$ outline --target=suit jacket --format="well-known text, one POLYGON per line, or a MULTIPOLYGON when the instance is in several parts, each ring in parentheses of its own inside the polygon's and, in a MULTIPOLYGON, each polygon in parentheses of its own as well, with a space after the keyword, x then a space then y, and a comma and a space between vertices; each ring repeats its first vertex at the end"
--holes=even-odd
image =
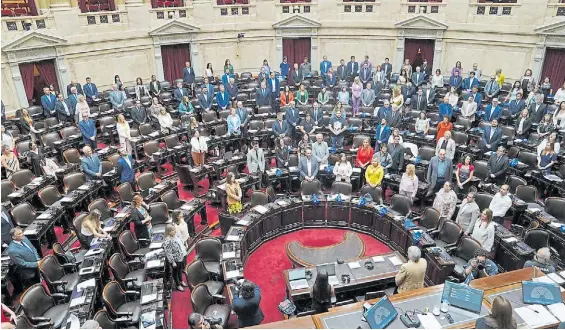
POLYGON ((387 144, 391 134, 391 130, 390 126, 387 125, 383 127, 380 123, 376 128, 375 135, 375 140, 380 141, 383 143, 387 144))
POLYGON ((205 97, 204 94, 199 94, 198 97, 198 102, 201 108, 201 111, 205 111, 205 109, 207 109, 211 108, 213 99, 211 98, 207 95, 205 99, 205 97))
POLYGON ((491 81, 489 80, 486 84, 484 90, 485 95, 490 94, 494 96, 497 95, 500 90, 500 85, 495 81, 491 81))
POLYGON ((492 109, 492 104, 488 105, 485 111, 483 118, 486 121, 491 121, 494 119, 499 119, 502 113, 502 109, 500 105, 496 105, 498 106, 494 109, 492 109))
POLYGON ((147 113, 145 107, 141 106, 138 110, 135 106, 131 110, 130 115, 133 121, 139 125, 140 125, 146 122, 148 118, 147 113))
POLYGON ((268 79, 269 78, 269 74, 265 72, 266 73, 259 73, 258 76, 258 82, 260 83, 264 80, 268 79))
POLYGON ((18 272, 26 279, 32 278, 37 275, 38 263, 40 259, 36 249, 27 237, 23 238, 22 243, 25 243, 29 248, 26 247, 13 241, 9 245, 7 249, 7 253, 14 264, 18 266, 18 272))
POLYGON ((398 291, 399 293, 413 290, 423 288, 424 286, 424 280, 427 267, 427 262, 424 258, 420 258, 417 264, 410 260, 406 263, 402 264, 399 271, 395 277, 395 282, 398 287, 398 291))
POLYGON ((243 126, 247 125, 251 118, 245 108, 237 108, 236 111, 240 119, 241 124, 245 125, 243 126))
POLYGON ((300 84, 302 81, 302 74, 300 71, 300 69, 296 70, 293 70, 290 76, 291 83, 294 85, 300 84))
POLYGON ((399 126, 402 121, 402 116, 400 110, 396 110, 398 111, 391 111, 388 115, 386 119, 387 119, 387 125, 391 127, 399 127, 399 126))
MULTIPOLYGON (((396 145, 396 148, 393 143, 389 143, 391 144, 388 144, 388 151, 391 156, 392 162, 391 170, 402 170, 404 162, 404 147, 400 144, 396 145)), ((385 142, 383 141, 383 143, 387 143, 385 142)))
POLYGON ((123 104, 125 100, 125 95, 120 91, 112 91, 109 97, 114 109, 116 109, 119 107, 117 106, 123 105, 123 104))
POLYGON ((237 97, 238 91, 238 87, 235 83, 232 85, 231 85, 228 83, 225 87, 225 89, 228 93, 230 97, 232 99, 237 97))
POLYGON ((366 105, 370 107, 372 107, 373 103, 375 99, 375 91, 372 89, 364 89, 361 95, 362 105, 366 105))
POLYGON ((483 100, 483 96, 482 94, 478 92, 478 93, 474 95, 474 100, 477 105, 477 108, 481 108, 482 100, 483 100))
POLYGON ((369 67, 365 68, 361 68, 359 72, 359 75, 361 82, 366 83, 364 82, 370 81, 372 77, 372 73, 369 67))
MULTIPOLYGON (((456 147, 455 141, 452 139, 447 140, 447 145, 445 149, 446 153, 445 157, 450 159, 453 160, 455 155, 456 147)), ((436 145, 436 148, 435 155, 438 156, 445 139, 445 137, 441 137, 436 145)))
POLYGON ((337 78, 335 73, 332 73, 332 75, 326 74, 325 80, 325 84, 330 87, 331 87, 335 86, 337 78))
POLYGON ((533 123, 540 123, 544 116, 547 110, 547 105, 545 104, 541 104, 536 112, 537 103, 536 105, 535 103, 530 105, 529 109, 530 119, 531 117, 533 123))
POLYGON ((2 214, 3 214, 0 219, 1 223, 1 243, 4 244, 9 244, 12 240, 12 238, 10 234, 10 230, 15 227, 13 221, 12 217, 9 211, 8 211, 2 206, 1 211, 2 209, 2 214))
POLYGON ((463 229, 466 234, 470 234, 473 232, 475 221, 479 218, 480 212, 479 208, 476 202, 468 203, 466 198, 464 198, 456 218, 456 223, 460 225, 463 229))
POLYGON ((55 107, 57 99, 54 94, 48 94, 50 95, 45 95, 41 96, 41 104, 44 110, 44 114, 47 118, 51 116, 51 112, 55 110, 55 107))
MULTIPOLYGON (((439 157, 435 156, 431 158, 428 168, 426 181, 430 184, 430 187, 435 187, 437 182, 438 175, 439 157)), ((446 157, 445 158, 445 166, 446 164, 445 174, 446 182, 451 182, 452 178, 453 171, 452 160, 446 157)))
POLYGON ((348 69, 346 65, 339 65, 336 71, 337 79, 341 80, 339 81, 343 81, 347 80, 348 74, 348 69))
POLYGON ((512 115, 514 116, 518 114, 524 109, 526 108, 526 104, 523 98, 518 101, 519 100, 512 100, 509 105, 508 108, 512 115))
MULTIPOLYGON (((148 230, 147 225, 142 223, 145 219, 145 218, 137 208, 131 208, 130 215, 130 221, 134 223, 134 227, 135 235, 137 239, 143 238, 144 239, 149 239, 150 235, 148 230)), ((149 213, 149 209, 146 209, 146 212, 149 213)))
MULTIPOLYGON (((68 102, 71 106, 72 108, 76 108, 76 106, 78 102, 78 95, 80 94, 69 94, 67 98, 68 102)), ((122 94, 123 96, 123 93, 122 94)))
POLYGON ((470 77, 468 77, 463 80, 462 87, 464 89, 471 90, 473 86, 479 86, 479 81, 477 78, 473 78, 471 81, 470 77))
POLYGON ((271 105, 271 99, 270 95, 271 93, 269 88, 267 86, 264 91, 260 88, 259 87, 256 91, 256 105, 259 106, 271 105))
POLYGON ((264 172, 265 170, 265 162, 264 153, 262 149, 260 148, 255 151, 253 148, 250 148, 247 153, 247 166, 249 173, 264 172))
POLYGON ((283 119, 283 120, 280 124, 278 120, 274 122, 273 121, 272 128, 273 134, 278 137, 279 136, 282 134, 287 134, 289 129, 289 126, 286 120, 283 119))
MULTIPOLYGON (((526 117, 526 119, 523 124, 522 129, 522 136, 526 136, 529 135, 530 128, 532 127, 532 122, 531 117, 526 117)), ((521 117, 518 117, 516 120, 515 126, 516 134, 518 134, 519 125, 521 120, 521 117)))
POLYGON ((89 143, 91 137, 96 136, 97 132, 94 121, 90 119, 86 121, 83 120, 79 122, 79 128, 83 137, 83 141, 86 143, 89 143))
POLYGON ((401 88, 401 93, 403 96, 405 102, 407 101, 405 100, 411 99, 415 92, 415 88, 412 86, 403 85, 401 88))
POLYGON ((413 86, 420 86, 425 80, 425 73, 421 72, 420 72, 418 76, 418 73, 413 71, 411 79, 413 86))
POLYGON ((41 167, 41 163, 45 158, 44 154, 38 149, 34 151, 30 150, 27 154, 28 158, 30 162, 30 169, 36 177, 38 177, 42 175, 41 167))
POLYGON ((62 101, 57 100, 55 105, 55 109, 61 116, 65 116, 65 117, 69 116, 74 119, 76 107, 71 107, 71 106, 68 99, 65 99, 62 101), (69 112, 68 116, 66 112, 63 103, 66 104, 67 108, 69 112))
POLYGON ((186 88, 182 88, 182 92, 181 94, 181 89, 177 88, 175 88, 173 94, 174 97, 177 102, 181 102, 183 96, 189 96, 188 90, 186 88))
POLYGON ((280 93, 280 83, 278 79, 277 78, 273 79, 269 78, 267 80, 267 87, 271 93, 272 95, 273 93, 273 84, 275 88, 275 95, 279 95, 280 93))
POLYGON ((319 107, 316 112, 313 107, 310 111, 311 118, 313 123, 317 126, 319 126, 322 124, 323 120, 323 112, 319 107))
POLYGON ((417 94, 413 96, 412 97, 411 105, 413 110, 424 111, 427 109, 427 105, 428 103, 425 95, 422 95, 419 99, 419 97, 417 94))
POLYGON ((88 84, 88 83, 84 85, 84 92, 87 99, 87 100, 91 100, 98 95, 98 91, 97 86, 93 83, 88 84))
POLYGON ((332 66, 332 65, 331 61, 321 61, 320 64, 320 73, 321 75, 325 75, 329 70, 332 66))
POLYGON ((436 92, 434 88, 429 88, 431 89, 424 89, 423 92, 423 96, 425 97, 428 104, 433 104, 435 100, 436 92))
POLYGON ((300 121, 299 110, 295 108, 287 107, 285 115, 285 118, 289 126, 289 128, 292 126, 296 126, 299 122, 300 121))
POLYGON ((254 293, 254 297, 248 299, 244 299, 240 297, 235 297, 232 302, 232 307, 233 311, 237 314, 238 318, 239 328, 257 325, 261 323, 264 319, 264 315, 260 307, 261 295, 261 291, 259 287, 255 285, 254 293))
POLYGON ((353 77, 357 75, 359 71, 359 63, 357 62, 353 62, 349 61, 347 64, 347 68, 348 76, 353 77))
POLYGON ((448 116, 450 119, 453 115, 453 108, 451 104, 449 103, 441 103, 439 106, 439 113, 440 119, 443 119, 444 116, 448 116))
POLYGON ((461 77, 460 76, 456 77, 455 76, 451 76, 449 81, 449 85, 451 86, 455 86, 458 89, 460 89, 462 85, 462 81, 463 81, 461 77))
POLYGON ((81 158, 81 166, 83 171, 87 178, 91 179, 95 179, 97 178, 96 174, 102 172, 102 168, 100 159, 99 159, 98 155, 93 153, 90 158, 85 156, 81 158))
POLYGON ((385 73, 385 77, 389 80, 392 72, 392 64, 390 63, 383 63, 381 66, 382 71, 385 73))
POLYGON ((492 127, 488 126, 486 127, 485 127, 482 139, 483 147, 485 150, 496 151, 500 142, 502 138, 502 131, 498 126, 496 129, 491 139, 491 131, 492 127), (490 144, 490 149, 486 149, 486 144, 490 144))
POLYGON ((431 67, 427 65, 422 65, 421 68, 421 72, 424 73, 425 77, 429 77, 430 76, 432 71, 432 67, 431 67))
POLYGON ((194 83, 195 77, 194 69, 191 66, 189 70, 189 68, 185 67, 183 70, 183 82, 187 84, 190 84, 194 83))
POLYGON ((498 157, 496 154, 492 154, 487 164, 487 168, 489 176, 493 174, 497 177, 505 174, 509 167, 509 160, 507 156, 503 155, 500 159, 500 161, 499 162, 498 157))
POLYGON ((227 108, 230 102, 230 97, 227 91, 225 90, 224 89, 224 93, 218 92, 216 95, 216 101, 219 108, 227 108))
MULTIPOLYGON (((300 180, 302 181, 308 174, 307 158, 305 157, 301 157, 299 162, 300 180)), ((319 167, 319 163, 316 157, 312 156, 311 159, 311 166, 310 170, 311 172, 311 176, 316 177, 318 173, 319 167)))
POLYGON ((383 106, 382 106, 378 109, 377 113, 377 117, 379 122, 384 118, 387 119, 387 123, 389 118, 388 117, 391 112, 392 112, 392 108, 389 106, 388 108, 383 106))
POLYGON ((131 168, 127 163, 126 160, 122 157, 119 158, 117 162, 117 172, 120 177, 120 181, 121 183, 128 182, 132 183, 134 180, 135 173, 133 169, 134 161, 131 155, 127 156, 131 164, 131 168))
POLYGON ((161 92, 161 88, 159 80, 158 82, 157 80, 155 86, 152 81, 149 84, 149 90, 152 95, 156 95, 160 93, 161 92))
POLYGON ((72 87, 76 87, 77 94, 83 94, 83 90, 81 85, 80 83, 76 83, 76 85, 69 84, 67 87, 67 95, 70 95, 71 93, 71 89, 72 87))

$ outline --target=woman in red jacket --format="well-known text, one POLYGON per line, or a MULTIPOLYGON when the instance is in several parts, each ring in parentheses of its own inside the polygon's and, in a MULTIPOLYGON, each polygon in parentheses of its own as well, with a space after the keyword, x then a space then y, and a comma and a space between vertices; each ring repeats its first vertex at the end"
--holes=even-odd
POLYGON ((365 171, 367 167, 371 162, 374 152, 373 148, 370 146, 370 142, 369 138, 366 138, 363 142, 362 146, 359 147, 357 152, 356 161, 356 166, 361 168, 361 181, 363 181, 365 176, 365 171))
POLYGON ((291 92, 290 91, 288 86, 285 86, 285 87, 284 91, 280 93, 280 106, 282 107, 286 106, 290 104, 290 102, 294 100, 294 94, 291 92))

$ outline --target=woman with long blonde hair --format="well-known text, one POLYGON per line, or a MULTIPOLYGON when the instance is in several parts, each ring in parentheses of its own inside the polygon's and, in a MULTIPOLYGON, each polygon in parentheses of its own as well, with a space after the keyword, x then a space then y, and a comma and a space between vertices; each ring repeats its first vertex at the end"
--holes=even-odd
POLYGON ((77 101, 75 112, 78 117, 78 122, 82 121, 83 116, 88 115, 90 118, 90 109, 88 104, 84 95, 82 95, 82 94, 78 96, 78 103, 77 101))
POLYGON ((419 180, 415 173, 415 166, 412 164, 407 165, 405 173, 402 176, 401 181, 399 187, 399 192, 400 194, 414 199, 416 195, 418 187, 419 180))
POLYGON ((356 116, 358 112, 361 102, 361 96, 363 89, 363 85, 361 81, 360 80, 359 76, 356 76, 353 83, 351 87, 352 95, 352 99, 351 97, 353 109, 353 116, 356 116))
POLYGON ((130 127, 124 116, 120 113, 117 117, 117 122, 116 127, 118 134, 121 148, 127 152, 129 154, 133 153, 132 152, 131 139, 130 127))
POLYGON ((400 87, 396 86, 393 89, 393 95, 391 103, 392 103, 398 107, 400 107, 403 105, 404 101, 403 96, 402 96, 400 87))

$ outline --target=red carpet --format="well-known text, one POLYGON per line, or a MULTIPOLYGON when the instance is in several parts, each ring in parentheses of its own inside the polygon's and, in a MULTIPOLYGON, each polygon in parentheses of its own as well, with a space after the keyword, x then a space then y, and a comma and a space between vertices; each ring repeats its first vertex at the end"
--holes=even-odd
MULTIPOLYGON (((304 229, 279 237, 264 244, 249 257, 244 272, 245 278, 257 284, 262 289, 262 296, 261 307, 265 315, 264 323, 279 321, 283 319, 282 315, 278 310, 278 304, 285 299, 285 286, 282 274, 285 269, 291 269, 292 265, 285 252, 286 243, 296 240, 307 246, 320 247, 341 242, 345 231, 340 229, 319 229, 304 229)), ((173 291, 171 306, 173 318, 173 329, 188 328, 187 320, 192 310, 190 299, 190 293, 188 289, 184 292, 173 291)), ((365 255, 372 255, 390 251, 389 247, 367 235, 359 234, 366 245, 365 255)), ((194 252, 188 255, 188 262, 193 260, 194 252)), ((235 315, 231 316, 230 325, 234 325, 235 315)))

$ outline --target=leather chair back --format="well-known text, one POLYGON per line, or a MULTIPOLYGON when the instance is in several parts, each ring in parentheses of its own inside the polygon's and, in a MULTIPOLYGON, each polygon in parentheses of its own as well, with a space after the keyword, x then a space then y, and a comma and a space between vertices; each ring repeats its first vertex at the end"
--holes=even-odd
POLYGON ((466 118, 460 117, 458 117, 456 121, 456 125, 461 125, 465 127, 465 131, 466 130, 470 129, 472 125, 472 121, 466 118))
POLYGON ((294 166, 294 167, 298 166, 299 162, 299 159, 297 155, 292 154, 290 155, 289 156, 289 161, 288 163, 289 167, 294 166))
POLYGON ((99 325, 102 329, 116 329, 116 322, 113 321, 108 314, 106 310, 102 309, 101 309, 94 315, 93 320, 97 321, 99 325))
POLYGON ((153 128, 152 128, 151 124, 145 123, 146 124, 141 124, 138 128, 139 133, 142 135, 148 135, 153 132, 153 128))
POLYGON ((196 254, 196 258, 201 260, 205 262, 220 262, 222 253, 222 244, 219 239, 210 237, 200 239, 195 246, 196 254))
POLYGON ((561 221, 565 221, 565 198, 555 197, 548 197, 545 201, 545 211, 556 218, 561 221))
POLYGON ((468 261, 474 258, 474 254, 477 249, 481 248, 481 244, 479 242, 472 238, 468 236, 463 236, 461 239, 455 252, 455 255, 460 258, 466 261, 468 261))
POLYGON ((473 164, 475 169, 474 171, 474 175, 484 181, 488 178, 488 165, 486 161, 482 160, 477 160, 473 162, 473 164))
MULTIPOLYGON (((36 105, 38 106, 31 106, 27 108, 28 114, 32 117, 36 117, 34 116, 39 115, 43 113, 43 109, 42 106, 36 105)), ((18 112, 19 114, 19 111, 18 112)))
POLYGON ((134 192, 129 182, 126 182, 121 184, 117 187, 119 198, 120 196, 121 201, 132 202, 134 196, 134 192))
POLYGON ((477 193, 475 196, 475 201, 477 204, 481 212, 485 209, 489 207, 493 197, 495 197, 493 195, 485 193, 477 193))
POLYGON ((81 233, 82 223, 84 219, 88 214, 84 212, 77 214, 73 220, 73 224, 75 231, 75 233, 80 242, 82 247, 88 248, 89 246, 86 242, 82 234, 81 233))
POLYGON ((227 134, 227 125, 223 124, 225 125, 220 125, 216 126, 214 130, 215 130, 215 135, 218 136, 223 136, 227 134))
POLYGON ((480 121, 478 125, 478 127, 484 130, 486 127, 490 127, 491 126, 490 122, 486 121, 480 121))
POLYGON ((76 164, 81 164, 80 154, 77 149, 73 148, 72 148, 64 151, 63 152, 63 157, 66 163, 69 164, 69 163, 76 164))
POLYGON ((170 135, 165 138, 165 143, 167 147, 167 148, 171 149, 177 146, 179 146, 181 145, 178 135, 174 134, 172 135, 170 135))
POLYGON ((520 154, 520 149, 514 146, 510 148, 507 154, 507 156, 509 159, 518 158, 519 152, 520 154))
POLYGON ((85 183, 86 181, 85 175, 82 173, 71 173, 64 176, 63 181, 64 186, 66 193, 72 192, 85 183))
POLYGON ((509 185, 509 191, 511 194, 515 194, 517 186, 522 185, 527 185, 527 181, 524 179, 520 177, 514 175, 510 175, 507 179, 506 183, 509 185))
POLYGON ((186 269, 187 279, 187 283, 192 291, 196 285, 203 283, 210 280, 210 274, 203 263, 201 259, 194 259, 191 263, 187 265, 186 269))
POLYGON ((382 197, 382 188, 380 187, 374 187, 374 188, 368 185, 366 185, 361 188, 360 192, 360 196, 362 196, 366 194, 370 194, 373 199, 373 202, 380 204, 383 204, 382 197))
MULTIPOLYGON (((107 157, 108 161, 110 161, 113 165, 114 167, 117 166, 117 161, 122 157, 118 154, 114 154, 107 157)), ((133 138, 133 135, 132 136, 133 138)))
POLYGON ((1 199, 0 197, 1 202, 5 202, 9 200, 7 196, 13 192, 14 191, 12 182, 8 180, 2 180, 0 185, 1 195, 1 199))
POLYGON ((160 84, 161 88, 165 90, 169 90, 171 89, 171 85, 169 81, 164 81, 160 82, 160 84))
POLYGON ((336 194, 339 193, 343 195, 350 196, 352 195, 352 184, 347 182, 334 182, 332 185, 331 190, 332 194, 336 194))
POLYGON ((30 225, 36 218, 36 214, 35 211, 29 203, 25 202, 24 203, 20 203, 15 206, 11 211, 13 219, 16 225, 25 227, 30 225))
POLYGON ((23 310, 25 315, 29 318, 37 317, 41 317, 51 308, 56 305, 54 299, 48 294, 43 286, 39 283, 31 286, 24 292, 20 298, 20 305, 23 310))
POLYGON ((436 229, 439 227, 440 223, 440 212, 434 208, 430 207, 429 207, 425 209, 425 210, 422 217, 419 222, 419 226, 421 226, 427 229, 436 229))
POLYGON ((330 154, 328 158, 328 164, 332 165, 333 167, 339 160, 340 156, 337 154, 330 154))
POLYGON ((537 168, 537 156, 535 153, 524 151, 523 151, 518 154, 518 160, 523 163, 527 165, 531 168, 537 168))
POLYGON ((51 185, 50 185, 41 189, 38 193, 39 198, 44 207, 47 208, 62 198, 62 197, 58 190, 55 186, 51 185))
POLYGON ((523 185, 518 185, 516 188, 515 192, 515 196, 520 199, 527 203, 535 203, 537 200, 538 193, 536 187, 532 185, 533 186, 523 185))
POLYGON ((141 191, 144 191, 155 186, 157 184, 154 180, 154 174, 151 172, 145 172, 138 176, 137 181, 138 186, 141 191))
POLYGON ((302 195, 306 195, 308 196, 314 194, 321 194, 321 184, 319 180, 316 179, 312 181, 305 181, 307 180, 302 181, 301 186, 301 193, 302 195))
POLYGON ((276 122, 276 119, 272 118, 268 118, 264 120, 264 128, 268 129, 271 128, 272 128, 273 123, 276 122))
MULTIPOLYGON (((112 108, 111 104, 107 103, 101 103, 99 106, 99 112, 105 112, 111 110, 112 108)), ((106 91, 104 91, 104 98, 106 98, 106 91)))
POLYGON ((261 130, 265 128, 264 122, 260 120, 251 120, 249 123, 249 129, 252 130, 261 130))
POLYGON ((69 126, 71 127, 64 127, 60 132, 61 136, 66 139, 73 135, 80 135, 80 131, 77 127, 73 126, 69 126))
POLYGON ((557 175, 563 179, 565 179, 565 164, 561 165, 558 172, 557 171, 557 175))
POLYGON ((107 160, 105 160, 101 162, 102 170, 102 175, 103 175, 113 170, 114 168, 114 166, 112 162, 107 160))
POLYGON ((258 114, 269 114, 273 111, 271 106, 269 105, 263 105, 258 108, 258 114))
POLYGON ((366 135, 362 134, 358 134, 353 137, 352 147, 351 148, 355 149, 360 147, 361 146, 362 146, 364 140, 368 138, 370 142, 370 137, 366 135))
POLYGON ((200 314, 204 314, 204 313, 209 306, 213 304, 213 298, 208 289, 206 285, 202 284, 199 284, 191 290, 191 300, 193 308, 193 311, 200 314))
POLYGON ((398 212, 402 215, 404 216, 408 215, 411 211, 412 205, 413 205, 412 200, 411 198, 398 194, 397 194, 392 197, 391 203, 391 207, 394 211, 398 212))
POLYGON ((448 244, 452 244, 457 243, 463 232, 462 228, 456 223, 450 220, 444 221, 444 223, 438 235, 437 239, 442 241, 448 244))
POLYGON ((468 141, 468 135, 465 133, 457 131, 452 131, 452 137, 456 144, 459 145, 466 145, 468 141))
POLYGON ((65 277, 65 272, 63 268, 58 261, 56 257, 52 255, 48 255, 38 262, 38 268, 42 278, 46 281, 49 287, 51 292, 55 291, 51 284, 52 282, 60 280, 64 275, 65 277))
POLYGON ((92 210, 96 210, 100 211, 101 215, 101 221, 103 221, 113 216, 113 212, 110 210, 105 199, 102 198, 98 198, 90 203, 88 207, 88 211, 91 212, 92 210))
POLYGON ((61 138, 58 132, 49 132, 51 133, 44 134, 41 139, 43 143, 44 147, 45 146, 53 147, 55 142, 61 140, 61 138))
POLYGON ((33 175, 31 171, 27 169, 23 169, 15 172, 9 177, 9 179, 16 188, 20 188, 30 183, 33 179, 33 175))
POLYGON ((112 314, 116 315, 118 308, 126 302, 126 298, 125 293, 122 289, 120 285, 117 281, 111 281, 104 287, 102 295, 102 299, 107 310, 112 314))
POLYGON ((177 167, 178 178, 182 185, 185 186, 189 187, 189 188, 193 186, 193 184, 192 180, 190 176, 190 172, 191 166, 189 165, 181 165, 177 167))
POLYGON ((68 256, 66 255, 66 251, 64 250, 62 246, 59 242, 54 242, 52 248, 53 254, 57 259, 59 263, 59 264, 63 264, 72 262, 72 260, 69 260, 68 256))
POLYGON ((149 213, 152 218, 152 222, 151 220, 153 226, 160 224, 165 224, 169 219, 168 208, 166 203, 162 202, 160 202, 150 203, 149 208, 150 208, 149 213))
POLYGON ((159 144, 157 141, 153 140, 151 141, 145 142, 143 145, 144 152, 146 156, 151 157, 154 153, 159 151, 160 149, 159 144))
MULTIPOLYGON (((347 119, 347 123, 348 127, 354 126, 353 127, 361 128, 362 126, 362 121, 360 118, 350 117, 348 118, 347 119)), ((366 111, 361 111, 364 112, 368 112, 366 111)), ((372 109, 371 110, 372 112, 372 109)))
POLYGON ((418 154, 421 158, 423 160, 429 161, 434 155, 435 157, 435 149, 429 146, 423 146, 419 148, 419 150, 418 154))
POLYGON ((169 103, 172 99, 173 98, 173 94, 170 92, 161 92, 159 96, 159 101, 161 104, 165 104, 169 103))
POLYGON ((20 155, 21 155, 25 154, 23 153, 29 151, 29 141, 25 140, 27 141, 22 141, 17 143, 16 146, 17 153, 20 155))
POLYGON ((219 112, 219 118, 222 119, 226 119, 230 114, 230 110, 223 110, 219 112))
POLYGON ((269 200, 268 199, 268 195, 265 193, 261 191, 255 191, 251 194, 250 199, 250 206, 253 207, 259 205, 264 205, 268 204, 269 200))
POLYGON ((116 125, 116 120, 114 116, 104 116, 106 117, 99 118, 98 121, 102 129, 106 129, 115 128, 115 126, 109 127, 106 126, 116 125))
POLYGON ((150 107, 152 102, 152 100, 150 96, 142 96, 140 99, 141 104, 145 107, 150 107))
POLYGON ((171 191, 168 191, 162 195, 161 196, 161 201, 165 203, 167 206, 169 210, 174 210, 180 207, 181 204, 175 191, 173 190, 169 190, 171 191))
POLYGON ((130 230, 124 230, 119 236, 118 240, 122 250, 126 256, 131 256, 136 251, 140 248, 138 242, 134 237, 130 230))
POLYGON ((531 229, 526 232, 523 239, 524 243, 525 243, 536 251, 541 248, 549 246, 549 234, 546 230, 540 229, 531 229))
POLYGON ((114 253, 109 259, 108 263, 109 267, 112 272, 113 278, 119 282, 123 286, 121 287, 125 287, 121 281, 125 278, 129 271, 129 269, 128 265, 124 260, 121 254, 119 253, 114 253))
POLYGON ((218 119, 215 111, 206 111, 202 113, 202 122, 205 123, 212 122, 218 119))

